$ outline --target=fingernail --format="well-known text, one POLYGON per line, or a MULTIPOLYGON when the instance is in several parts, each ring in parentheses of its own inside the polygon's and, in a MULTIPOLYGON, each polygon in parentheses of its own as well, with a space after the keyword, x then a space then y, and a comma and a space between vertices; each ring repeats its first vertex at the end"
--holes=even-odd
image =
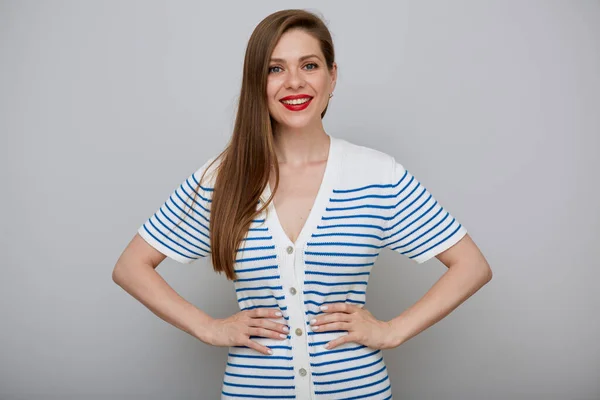
POLYGON ((326 306, 321 306, 320 309, 324 311, 328 309, 328 306, 324 305, 326 306))
POLYGON ((282 316, 282 313, 278 311, 276 313, 277 316, 282 316))
POLYGON ((270 348, 268 351, 269 354, 273 354, 273 352, 270 348))
POLYGON ((312 319, 310 322, 310 324, 315 324, 316 323, 316 319, 312 319))
POLYGON ((289 328, 286 326, 284 326, 283 330, 287 332, 289 332, 289 328))
POLYGON ((328 349, 329 347, 329 343, 328 343, 324 345, 324 348, 328 349))
POLYGON ((317 326, 313 326, 312 328, 313 330, 317 330, 321 327, 317 326))
POLYGON ((280 337, 283 338, 287 338, 287 335, 283 334, 280 334, 280 337))

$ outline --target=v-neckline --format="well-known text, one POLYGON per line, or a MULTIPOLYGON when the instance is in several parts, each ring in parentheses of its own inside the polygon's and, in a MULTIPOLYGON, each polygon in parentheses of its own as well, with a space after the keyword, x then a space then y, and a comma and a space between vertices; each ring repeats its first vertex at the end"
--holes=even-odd
MULTIPOLYGON (((330 139, 328 156, 320 185, 310 211, 295 241, 293 243, 282 227, 273 199, 268 207, 268 211, 266 219, 269 226, 278 242, 286 246, 290 245, 295 247, 307 242, 308 238, 318 223, 328 201, 328 197, 331 192, 333 180, 336 174, 338 160, 337 149, 337 140, 332 136, 328 134, 330 139)), ((265 198, 268 199, 272 192, 268 181, 265 190, 265 198)))

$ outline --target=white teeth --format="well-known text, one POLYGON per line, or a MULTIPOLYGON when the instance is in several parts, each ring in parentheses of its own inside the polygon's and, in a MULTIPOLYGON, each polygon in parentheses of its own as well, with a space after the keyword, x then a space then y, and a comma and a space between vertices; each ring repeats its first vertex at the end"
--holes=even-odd
POLYGON ((303 104, 310 100, 312 98, 301 98, 303 99, 287 100, 282 100, 283 103, 292 105, 296 105, 303 104))

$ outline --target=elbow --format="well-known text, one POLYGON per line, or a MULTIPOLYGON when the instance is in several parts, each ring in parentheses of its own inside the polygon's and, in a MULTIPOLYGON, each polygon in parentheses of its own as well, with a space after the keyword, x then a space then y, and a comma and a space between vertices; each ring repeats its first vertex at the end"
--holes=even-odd
POLYGON ((485 283, 487 283, 492 280, 493 274, 492 270, 490 266, 486 261, 483 268, 485 271, 485 283))
POLYGON ((111 277, 113 282, 121 287, 121 283, 123 278, 123 267, 121 264, 117 263, 114 267, 112 271, 111 277))

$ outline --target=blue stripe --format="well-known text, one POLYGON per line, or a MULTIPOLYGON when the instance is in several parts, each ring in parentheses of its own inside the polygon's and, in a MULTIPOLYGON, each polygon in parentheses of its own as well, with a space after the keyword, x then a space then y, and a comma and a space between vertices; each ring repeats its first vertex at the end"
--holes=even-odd
POLYGON ((305 255, 324 256, 345 257, 376 257, 380 254, 378 253, 371 254, 357 253, 337 253, 315 252, 311 252, 307 251, 306 250, 305 255))
POLYGON ((271 308, 278 309, 283 311, 287 310, 287 306, 282 307, 278 307, 280 306, 276 304, 273 304, 269 305, 258 305, 247 307, 241 309, 242 311, 255 309, 260 308, 271 308))
POLYGON ((355 276, 370 275, 370 272, 349 273, 333 273, 325 272, 311 271, 307 270, 306 272, 305 270, 305 274, 319 275, 328 276, 355 276))
POLYGON ((294 368, 295 367, 275 366, 268 366, 252 365, 236 364, 228 362, 227 363, 228 366, 243 368, 249 368, 264 369, 285 370, 293 370, 294 368))
POLYGON ((368 368, 379 363, 383 363, 383 357, 382 355, 379 359, 373 362, 367 364, 354 367, 346 368, 345 369, 329 371, 321 373, 317 372, 312 372, 313 377, 314 376, 321 376, 332 375, 340 373, 348 372, 356 370, 368 368))
MULTIPOLYGON (((387 373, 383 378, 377 381, 362 385, 346 388, 336 390, 324 391, 315 391, 315 394, 328 394, 345 392, 351 390, 356 390, 374 386, 383 382, 387 380, 388 378, 387 373)), ((374 394, 370 394, 371 397, 374 394)), ((387 390, 387 387, 386 389, 383 390, 387 390)), ((381 392, 376 392, 379 393, 381 392)))
MULTIPOLYGON (((181 221, 197 232, 202 233, 201 231, 191 225, 183 218, 179 217, 179 215, 175 212, 173 210, 169 205, 167 201, 164 205, 164 207, 168 209, 173 215, 177 217, 179 221, 181 221)), ((200 221, 196 219, 185 211, 175 203, 171 200, 171 203, 177 208, 185 215, 189 217, 199 225, 203 227, 208 233, 209 231, 209 227, 205 225, 200 221)), ((171 219, 167 217, 167 216, 161 208, 160 210, 167 219, 174 223, 171 219)), ((204 236, 208 237, 208 235, 204 236)))
POLYGON ((357 291, 353 290, 334 292, 330 292, 326 293, 312 290, 308 291, 304 291, 304 295, 313 294, 324 296, 340 295, 355 294, 366 294, 366 291, 357 291))
POLYGON ((180 252, 171 247, 164 243, 160 240, 153 234, 148 230, 145 224, 144 223, 143 227, 146 232, 158 242, 160 243, 167 248, 168 248, 174 252, 186 258, 190 259, 194 259, 194 258, 180 252))
POLYGON ((252 290, 281 290, 282 288, 282 286, 259 286, 257 287, 242 288, 238 288, 234 291, 238 292, 252 290))
POLYGON ((386 370, 386 366, 383 366, 383 367, 376 371, 368 374, 365 374, 345 379, 336 380, 332 381, 316 382, 312 382, 316 385, 328 385, 342 383, 360 379, 369 378, 367 377, 373 376, 381 372, 386 370))
POLYGON ((223 391, 222 390, 222 394, 229 396, 235 397, 248 398, 272 399, 295 399, 296 397, 295 395, 287 396, 280 395, 276 396, 257 395, 243 394, 235 394, 223 391))
POLYGON ((272 236, 261 236, 263 237, 257 236, 259 237, 247 237, 242 239, 243 241, 258 240, 271 240, 272 238, 272 236))
POLYGON ((239 252, 248 251, 267 250, 273 250, 275 249, 275 245, 273 245, 269 246, 251 247, 238 249, 235 251, 239 252))
MULTIPOLYGON (((203 210, 210 215, 210 209, 206 208, 206 207, 196 200, 182 187, 181 186, 182 191, 186 194, 189 200, 191 200, 192 205, 188 204, 188 201, 180 196, 179 191, 175 191, 174 193, 180 200, 183 203, 193 211, 202 217, 207 222, 209 222, 209 218, 208 218, 198 211, 197 211, 193 205, 197 205, 198 206, 203 210)), ((204 201, 209 202, 209 199, 204 197, 200 196, 204 201)))
POLYGON ((308 247, 313 246, 339 246, 360 247, 366 247, 371 248, 380 249, 384 246, 380 246, 364 243, 360 243, 338 242, 326 242, 316 243, 310 242, 306 244, 308 247))
POLYGON ((380 230, 384 230, 381 226, 377 225, 359 224, 335 224, 337 225, 321 226, 322 225, 317 226, 317 229, 323 229, 342 228, 371 228, 380 230))
POLYGON ((192 174, 192 178, 198 187, 199 186, 202 190, 207 191, 214 191, 214 187, 211 188, 202 186, 198 180, 196 179, 195 174, 192 174))
MULTIPOLYGON (((195 187, 194 187, 189 183, 189 179, 186 179, 185 184, 195 193, 203 200, 210 203, 212 200, 211 198, 203 197, 202 194, 197 191, 195 187)), ((209 189, 209 188, 202 186, 199 187, 205 192, 208 191, 214 191, 213 187, 209 189)), ((198 187, 198 182, 196 179, 194 174, 192 174, 192 178, 197 185, 198 187)), ((180 186, 183 191, 187 193, 184 188, 182 183, 182 185, 180 186)))
POLYGON ((238 303, 244 301, 248 300, 263 299, 269 299, 273 298, 277 300, 284 300, 285 296, 275 297, 272 295, 267 295, 265 296, 254 296, 242 298, 238 299, 238 303))
POLYGON ((417 254, 413 256, 410 257, 413 258, 414 258, 419 256, 434 248, 445 241, 449 238, 453 236, 461 227, 462 225, 458 224, 460 225, 450 234, 445 238, 439 242, 420 253, 417 254))
MULTIPOLYGON (((295 376, 271 376, 253 375, 237 374, 226 372, 225 373, 226 376, 231 376, 243 378, 258 379, 273 379, 278 380, 276 379, 285 380, 293 380, 295 376)), ((274 347, 269 347, 272 348, 274 347)))
POLYGON ((352 285, 356 285, 360 284, 367 285, 366 281, 345 282, 330 282, 332 283, 313 281, 305 281, 306 285, 310 284, 328 286, 333 286, 352 285))
POLYGON ((305 261, 305 264, 310 265, 318 265, 336 267, 361 267, 374 265, 374 262, 370 263, 358 264, 338 263, 328 263, 312 261, 305 261))
MULTIPOLYGON (((339 360, 335 360, 319 363, 310 363, 311 366, 315 367, 334 364, 352 361, 369 357, 380 352, 382 350, 375 350, 375 351, 361 355, 356 357, 352 357, 344 359, 339 360)), ((334 331, 329 331, 332 332, 334 331)))
POLYGON ((269 256, 260 257, 248 258, 236 259, 235 262, 237 263, 253 261, 262 260, 272 259, 276 258, 276 255, 271 255, 269 256))
MULTIPOLYGON (((210 251, 201 247, 191 242, 171 229, 155 214, 155 219, 165 228, 174 235, 178 237, 185 242, 201 251, 205 254, 210 251)), ((149 222, 157 232, 161 234, 164 238, 169 240, 175 244, 186 250, 191 253, 198 254, 188 249, 184 246, 177 242, 172 239, 157 227, 150 218, 147 222, 149 222)), ((185 232, 196 240, 208 247, 210 247, 210 245, 202 240, 192 235, 186 231, 182 228, 176 225, 179 229, 185 232)))
POLYGON ((291 360, 294 358, 292 357, 281 356, 265 355, 255 355, 237 354, 229 353, 228 356, 233 357, 243 358, 256 359, 274 359, 291 360))
MULTIPOLYGON (((407 234, 403 237, 393 242, 388 243, 387 247, 392 245, 399 241, 401 241, 412 234, 420 229, 438 216, 443 210, 443 208, 439 208, 437 212, 426 221, 412 231, 407 234)), ((427 210, 421 215, 412 221, 401 229, 395 232, 391 235, 384 239, 387 240, 408 228, 412 225, 416 223, 422 218, 429 213, 429 211, 433 209, 437 203, 437 202, 427 210)), ((401 223, 405 218, 403 220, 397 223, 394 227, 401 223)))
MULTIPOLYGON (((417 246, 413 248, 402 253, 400 254, 404 254, 412 252, 419 248, 423 246, 440 235, 445 231, 454 223, 455 219, 453 219, 445 228, 438 232, 438 233, 427 240, 421 243, 417 246)), ((437 224, 434 226, 436 227, 442 222, 448 218, 449 214, 447 213, 445 217, 437 224)), ((405 246, 398 246, 393 249, 395 250, 405 246)), ((429 233, 432 229, 431 229, 424 233, 429 233)), ((419 237, 419 238, 423 236, 424 234, 420 236, 419 237)))
MULTIPOLYGON (((403 189, 401 189, 398 193, 394 194, 386 195, 373 195, 375 194, 361 196, 359 197, 343 199, 335 199, 331 198, 330 201, 333 202, 344 202, 360 200, 371 198, 379 198, 383 199, 388 198, 395 198, 411 184, 415 177, 411 177, 410 181, 405 185, 403 189)), ((401 182, 397 182, 399 183, 395 185, 397 185, 401 182)), ((419 182, 419 184, 417 186, 421 184, 419 182)))
MULTIPOLYGON (((343 299, 345 300, 335 301, 331 301, 321 302, 321 303, 310 300, 308 300, 304 301, 304 304, 310 304, 315 305, 319 307, 322 305, 329 304, 340 303, 347 302, 357 304, 365 304, 365 301, 354 300, 350 299, 343 299)), ((307 326, 309 323, 309 321, 307 321, 307 326)))
POLYGON ((376 235, 370 234, 360 234, 356 233, 340 232, 333 232, 335 233, 312 234, 311 237, 317 237, 336 236, 340 236, 361 237, 368 237, 380 240, 382 239, 381 237, 376 235))
POLYGON ((250 278, 237 279, 233 282, 246 282, 251 281, 266 280, 277 279, 280 277, 277 275, 273 276, 266 276, 262 277, 250 278))
POLYGON ((435 215, 408 234, 401 238, 395 241, 390 243, 388 246, 394 250, 397 250, 410 245, 417 241, 430 232, 436 229, 443 221, 447 219, 450 214, 448 213, 439 221, 429 229, 419 235, 409 242, 403 244, 399 246, 393 247, 394 244, 400 242, 424 227, 442 211, 441 208, 435 215))
POLYGON ((238 273, 253 272, 261 270, 273 269, 277 269, 279 267, 276 265, 271 265, 273 266, 260 267, 256 268, 242 269, 235 269, 235 272, 238 273))
POLYGON ((264 389, 291 389, 291 390, 295 389, 295 386, 274 386, 256 385, 252 385, 236 384, 225 381, 222 383, 225 385, 237 387, 253 388, 264 389))
POLYGON ((387 205, 363 204, 365 205, 360 205, 348 207, 328 207, 327 206, 326 211, 330 212, 331 211, 345 211, 359 209, 365 208, 384 209, 391 209, 395 206, 387 205))

